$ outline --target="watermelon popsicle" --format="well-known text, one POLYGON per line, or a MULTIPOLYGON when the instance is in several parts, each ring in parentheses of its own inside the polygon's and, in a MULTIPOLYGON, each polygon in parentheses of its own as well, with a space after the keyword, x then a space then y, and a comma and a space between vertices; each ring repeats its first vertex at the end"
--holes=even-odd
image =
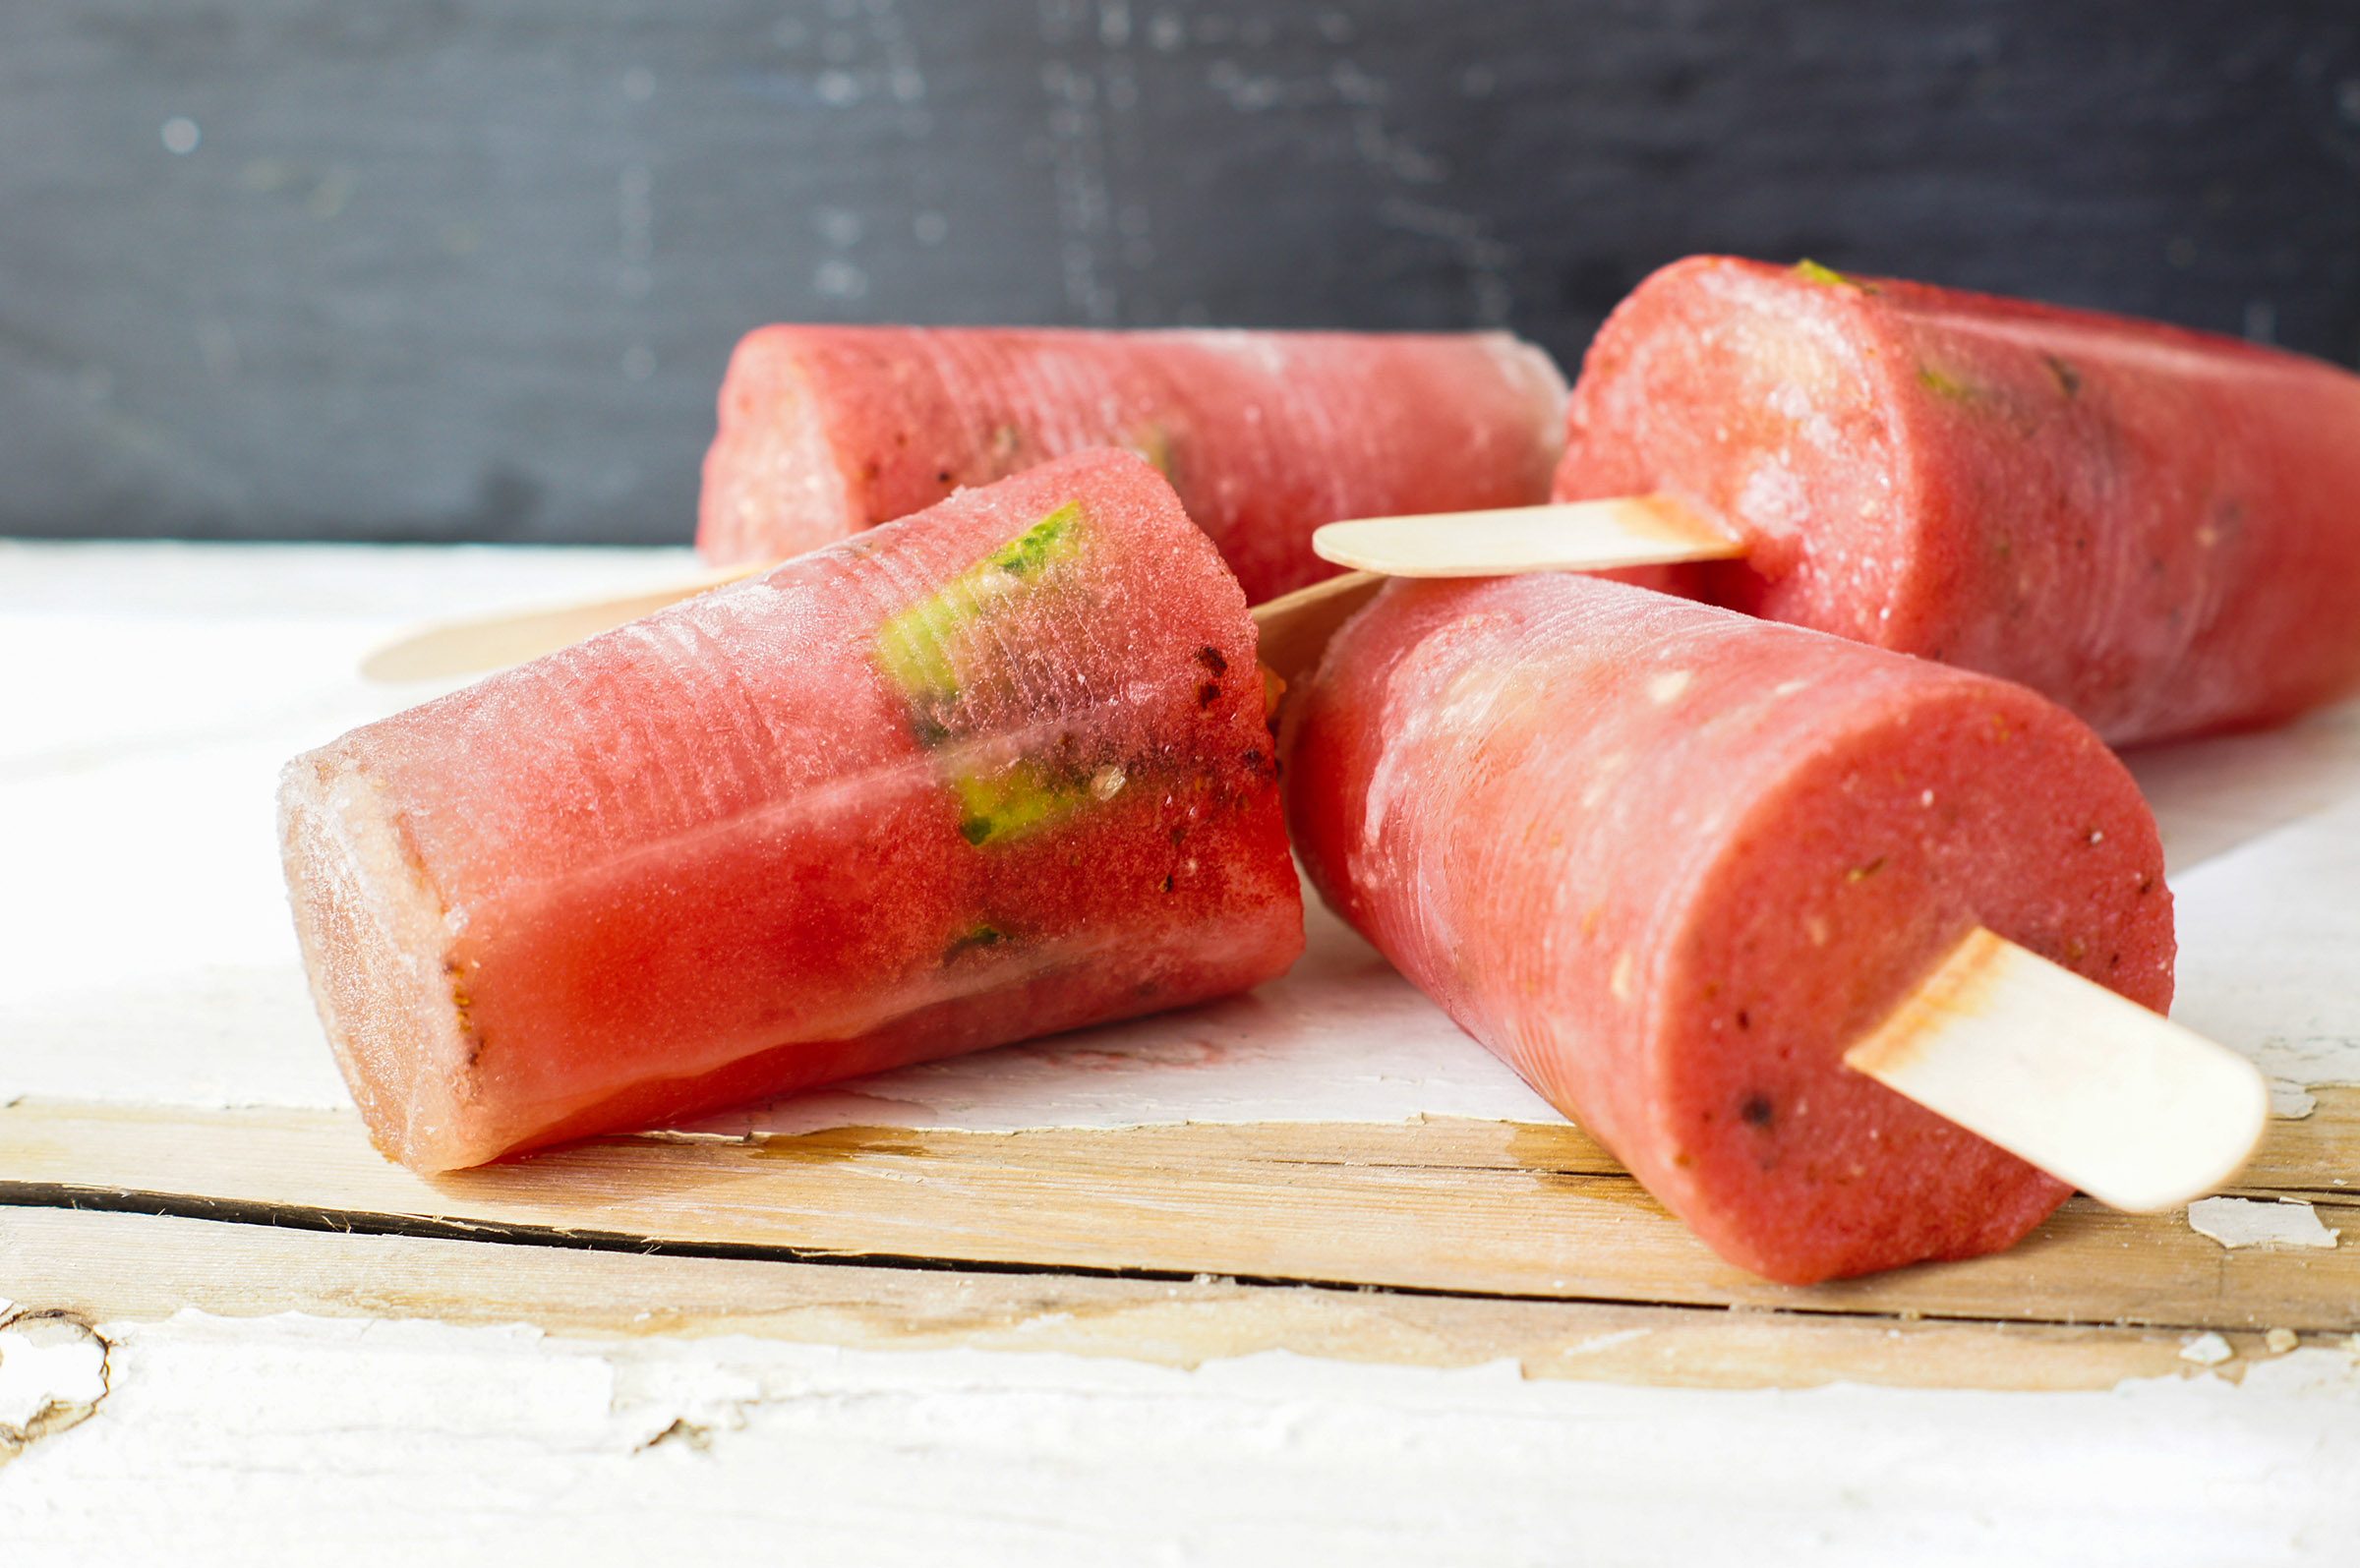
POLYGON ((2156 1011, 2170 1000, 2173 937, 2156 829, 2129 777, 2085 725, 2024 687, 1596 578, 1559 575, 1391 584, 1332 641, 1316 674, 1290 695, 1281 747, 1296 848, 1322 896, 1460 1023, 1600 1139, 1722 1256, 1772 1279, 1799 1283, 2010 1247, 2061 1201, 2069 1187, 1845 1065, 1845 1059, 1978 926, 2156 1011))
POLYGON ((959 487, 979 485, 1082 448, 1118 445, 1142 452, 1163 472, 1257 604, 1330 573, 1309 549, 1316 525, 1373 513, 1422 513, 1529 504, 1546 499, 1562 433, 1564 381, 1546 353, 1502 333, 1378 334, 1220 330, 1104 330, 781 325, 755 330, 737 348, 720 398, 720 430, 706 460, 698 547, 714 562, 778 559, 932 504, 959 487))
POLYGON ((1621 305, 1594 339, 1569 406, 1567 446, 1554 489, 1562 501, 1662 493, 1741 539, 1743 559, 1673 567, 1643 580, 1698 599, 2019 680, 2065 704, 2116 745, 2277 722, 2360 685, 2360 376, 2306 358, 2163 325, 1918 285, 1721 258, 1690 258, 1656 272, 1621 305))
POLYGON ((960 1051, 1194 1002, 1255 985, 1284 971, 1303 946, 1300 897, 1284 838, 1252 627, 1237 584, 1150 467, 1125 452, 1094 452, 1043 466, 361 729, 289 764, 281 792, 282 842, 298 932, 320 1016, 375 1138, 389 1156, 430 1172, 960 1051))

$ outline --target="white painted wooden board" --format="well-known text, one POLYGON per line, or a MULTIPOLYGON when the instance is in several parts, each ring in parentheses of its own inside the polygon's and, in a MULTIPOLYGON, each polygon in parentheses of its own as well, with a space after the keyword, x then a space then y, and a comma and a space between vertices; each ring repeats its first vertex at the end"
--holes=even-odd
MULTIPOLYGON (((1344 1548, 1369 1561, 1703 1561, 1807 1544, 1822 1562, 2350 1562, 2360 1381, 2337 1348, 2231 1362, 2243 1383, 2197 1372, 2076 1394, 1832 1387, 1800 1394, 1523 1380, 1509 1367, 1379 1366, 1268 1353, 1185 1368, 992 1349, 859 1350, 709 1337, 611 1341, 495 1324, 197 1315, 100 1323, 109 1390, 93 1416, 0 1460, 0 1536, 11 1563, 138 1560, 169 1540, 174 1561, 500 1559, 637 1562, 679 1545, 892 1561, 1322 1560, 1344 1548)), ((415 619, 629 587, 690 568, 684 553, 0 546, 0 1097, 303 1107, 343 1102, 297 978, 272 857, 270 784, 286 755, 421 695, 365 688, 351 673, 359 653, 415 619)), ((718 1124, 794 1131, 850 1124, 986 1131, 1220 1121, 1557 1120, 1324 915, 1303 967, 1246 1001, 893 1074, 718 1124)), ((2178 1016, 2297 1086, 2360 1080, 2360 708, 2283 731, 2135 758, 2164 821, 2183 934, 2178 1016)), ((0 1337, 0 1396, 14 1374, 87 1391, 89 1368, 69 1343, 29 1350, 0 1337)), ((0 1294, 28 1268, 0 1248, 0 1294)))
POLYGON ((162 1323, 105 1324, 115 1388, 95 1418, 33 1447, 0 1473, 0 1535, 18 1564, 143 1561, 248 1568, 257 1561, 642 1564, 654 1557, 897 1564, 1299 1563, 1633 1564, 1805 1561, 1829 1565, 2348 1564, 2360 1520, 2360 1373, 2344 1352, 2305 1349, 2250 1370, 2241 1386, 2208 1377, 2132 1380, 2109 1393, 1933 1394, 1840 1385, 1802 1392, 1676 1390, 1521 1379, 1509 1365, 1452 1370, 1345 1365, 1274 1352, 1184 1370, 1116 1360, 972 1351, 882 1354, 738 1338, 599 1343, 518 1327, 286 1317, 233 1320, 192 1313, 162 1323))

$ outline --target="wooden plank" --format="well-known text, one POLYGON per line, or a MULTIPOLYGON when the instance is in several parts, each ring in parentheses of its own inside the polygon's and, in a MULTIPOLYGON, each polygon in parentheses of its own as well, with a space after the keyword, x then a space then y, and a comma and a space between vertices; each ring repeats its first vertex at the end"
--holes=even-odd
POLYGON ((2298 1119, 2272 1119, 2253 1159, 2229 1191, 2249 1195, 2282 1195, 2348 1200, 2360 1191, 2360 1085, 2321 1085, 2308 1090, 2315 1103, 2311 1113, 2298 1119))
MULTIPOLYGON (((1561 1299, 2041 1321, 2349 1332, 2360 1328, 2360 1246, 2321 1252, 2226 1251, 2173 1216, 2120 1216, 2078 1199, 2008 1254, 1799 1290, 1765 1283, 1720 1262, 1624 1174, 1598 1168, 1596 1146, 1552 1128, 1437 1121, 1397 1127, 1277 1124, 985 1133, 858 1129, 757 1141, 626 1138, 594 1141, 506 1165, 425 1181, 377 1157, 350 1113, 174 1110, 24 1102, 0 1112, 0 1201, 125 1193, 167 1207, 210 1202, 379 1229, 434 1223, 634 1244, 938 1259, 1062 1269, 1136 1270, 1561 1299)), ((2330 1228, 2360 1231, 2360 1202, 2345 1198, 2320 1205, 2330 1228)))
MULTIPOLYGON (((0 1294, 31 1311, 64 1311, 90 1325, 161 1320, 187 1307, 228 1317, 287 1313, 479 1324, 521 1322, 575 1337, 749 1335, 868 1350, 978 1349, 1109 1356, 1179 1366, 1276 1350, 1334 1360, 1446 1367, 1513 1362, 1523 1376, 1711 1388, 1805 1387, 1840 1381, 1894 1386, 2004 1389, 2102 1389, 2127 1378, 2192 1372, 2183 1332, 2088 1325, 2007 1324, 1525 1301, 1240 1284, 1230 1280, 1146 1281, 1070 1275, 980 1273, 649 1254, 284 1229, 148 1215, 0 1208, 0 1294)), ((2256 1333, 2233 1335, 2229 1376, 2275 1353, 2256 1333)))

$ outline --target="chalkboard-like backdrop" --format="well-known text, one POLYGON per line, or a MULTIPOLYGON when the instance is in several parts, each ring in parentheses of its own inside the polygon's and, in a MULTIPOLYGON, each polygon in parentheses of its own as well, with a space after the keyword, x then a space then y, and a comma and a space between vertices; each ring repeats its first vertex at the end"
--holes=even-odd
POLYGON ((1517 327, 1570 359, 1620 293, 1657 262, 1700 248, 1795 258, 2144 313, 2340 358, 2360 357, 2360 4, 2184 0, 21 0, 0 17, 0 533, 606 541, 685 539, 721 367, 738 333, 769 319, 1517 327))

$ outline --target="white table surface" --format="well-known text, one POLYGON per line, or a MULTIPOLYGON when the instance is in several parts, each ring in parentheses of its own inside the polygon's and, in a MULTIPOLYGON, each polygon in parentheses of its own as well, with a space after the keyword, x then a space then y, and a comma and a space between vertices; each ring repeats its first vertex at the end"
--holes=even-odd
MULTIPOLYGON (((1522 1376, 1513 1364, 1446 1368, 1327 1360, 1280 1351, 1179 1367, 1137 1359, 954 1345, 899 1350, 735 1334, 608 1335, 379 1314, 172 1315, 45 1327, 30 1296, 0 1311, 0 1562, 528 1561, 636 1562, 685 1546, 867 1561, 1711 1562, 1750 1556, 1839 1562, 2360 1563, 2360 1350, 2329 1345, 2094 1391, 2006 1393, 1914 1388, 1678 1389, 1522 1376), (43 1406, 88 1419, 11 1442, 43 1406)), ((208 1106, 344 1104, 301 984, 272 851, 271 781, 286 756, 432 692, 365 687, 351 673, 359 653, 418 618, 631 587, 691 566, 685 552, 0 545, 0 1096, 208 1106)), ((711 1124, 787 1131, 854 1124, 986 1130, 1217 1121, 1550 1120, 1554 1114, 1323 914, 1306 963, 1242 1007, 1233 1004, 901 1073, 711 1124)), ((2167 831, 2182 938, 2178 1017, 2261 1061, 2292 1115, 2310 1084, 2360 1082, 2360 707, 2282 731, 2135 758, 2167 831)), ((0 1232, 0 1299, 39 1270, 23 1225, 0 1232)), ((481 1247, 382 1237, 372 1247, 481 1247)))

